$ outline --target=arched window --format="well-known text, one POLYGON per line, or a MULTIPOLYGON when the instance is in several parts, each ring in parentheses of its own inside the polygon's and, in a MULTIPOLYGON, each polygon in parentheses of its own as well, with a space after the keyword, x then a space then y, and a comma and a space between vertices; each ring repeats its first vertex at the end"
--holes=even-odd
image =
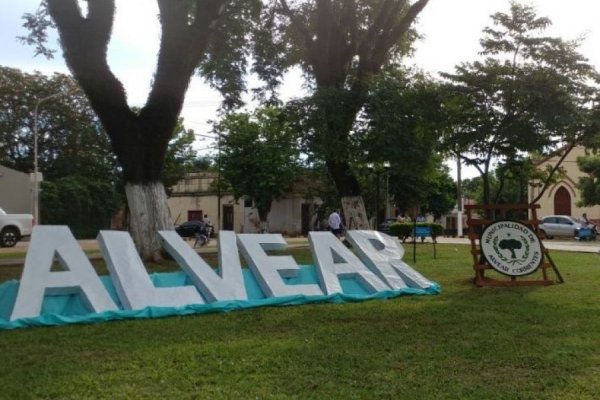
POLYGON ((556 192, 554 196, 554 213, 557 215, 571 215, 571 196, 568 191, 564 186, 561 186, 556 192))

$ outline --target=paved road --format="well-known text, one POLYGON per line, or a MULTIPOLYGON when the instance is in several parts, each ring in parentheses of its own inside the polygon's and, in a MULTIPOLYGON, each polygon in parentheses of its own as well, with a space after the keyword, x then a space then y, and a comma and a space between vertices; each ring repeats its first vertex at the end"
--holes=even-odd
MULTIPOLYGON (((596 253, 600 255, 600 242, 596 241, 591 241, 581 242, 573 240, 543 240, 544 246, 550 250, 570 251, 577 252, 596 253)), ((14 258, 8 259, 0 259, 0 266, 7 265, 23 265, 29 242, 19 242, 14 248, 0 248, 0 254, 10 254, 17 253, 14 258)), ((466 245, 470 244, 469 240, 465 238, 438 237, 437 243, 466 245)), ((308 238, 300 237, 295 238, 286 238, 288 245, 293 248, 304 247, 308 247, 308 238)), ((93 252, 98 250, 98 248, 96 240, 81 240, 79 242, 82 249, 93 252)), ((213 239, 207 246, 195 248, 200 253, 216 252, 217 240, 213 239)), ((189 240, 190 247, 195 242, 189 240)), ((408 242, 403 245, 410 246, 408 242)))

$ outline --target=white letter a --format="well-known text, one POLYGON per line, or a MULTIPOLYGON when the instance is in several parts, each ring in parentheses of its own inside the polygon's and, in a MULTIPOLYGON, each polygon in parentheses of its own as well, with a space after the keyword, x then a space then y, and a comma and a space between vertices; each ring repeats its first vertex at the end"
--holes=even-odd
POLYGON ((41 313, 44 295, 52 295, 80 294, 82 299, 91 312, 104 312, 118 309, 103 285, 85 254, 80 247, 67 226, 36 226, 33 231, 14 307, 10 319, 13 321, 21 318, 38 317, 41 313), (63 268, 63 271, 51 271, 55 255, 63 268))

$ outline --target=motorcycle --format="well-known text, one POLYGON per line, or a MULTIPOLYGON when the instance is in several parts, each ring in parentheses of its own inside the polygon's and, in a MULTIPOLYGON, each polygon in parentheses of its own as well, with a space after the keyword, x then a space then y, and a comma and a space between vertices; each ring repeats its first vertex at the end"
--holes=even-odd
POLYGON ((194 245, 194 249, 199 243, 201 247, 207 245, 210 241, 210 237, 212 236, 214 229, 212 225, 208 224, 203 224, 195 233, 195 237, 196 239, 194 245))

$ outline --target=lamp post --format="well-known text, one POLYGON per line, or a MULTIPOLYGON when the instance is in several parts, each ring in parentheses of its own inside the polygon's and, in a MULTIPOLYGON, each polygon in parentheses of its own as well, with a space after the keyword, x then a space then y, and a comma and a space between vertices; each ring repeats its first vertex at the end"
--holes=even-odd
MULTIPOLYGON (((389 171, 390 165, 389 161, 384 161, 381 165, 377 165, 370 163, 366 166, 370 169, 375 173, 376 180, 375 209, 374 230, 377 230, 379 225, 380 193, 380 175, 385 172, 386 173, 389 171)), ((386 193, 386 202, 388 199, 386 193)))
POLYGON ((46 101, 62 94, 63 93, 56 93, 42 98, 37 101, 34 110, 33 132, 34 140, 34 180, 33 203, 33 213, 36 223, 40 224, 39 201, 39 186, 40 182, 39 177, 38 146, 38 111, 41 104, 46 101))

